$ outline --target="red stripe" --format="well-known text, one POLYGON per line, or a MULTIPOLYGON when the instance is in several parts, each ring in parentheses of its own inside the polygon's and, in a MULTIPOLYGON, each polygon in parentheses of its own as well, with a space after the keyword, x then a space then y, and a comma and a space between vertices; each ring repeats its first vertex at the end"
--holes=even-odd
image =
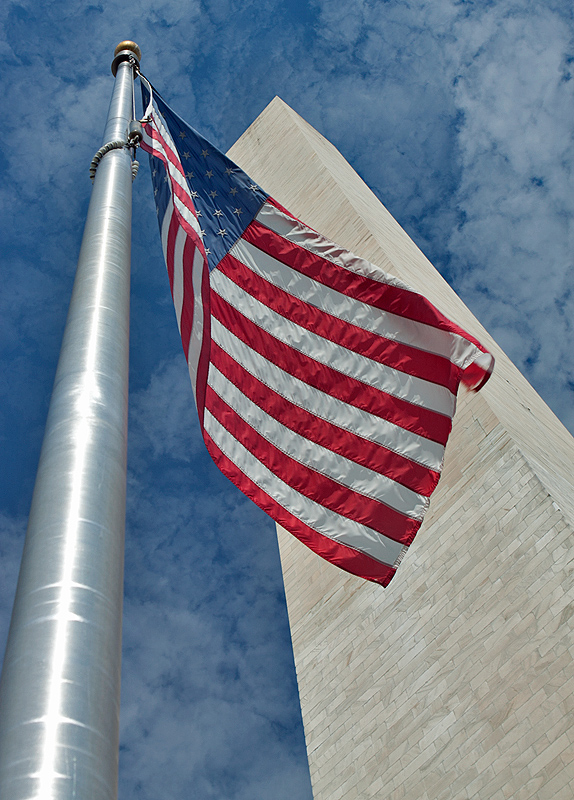
POLYGON ((174 263, 175 243, 179 226, 177 215, 173 211, 169 222, 168 235, 166 245, 166 251, 165 256, 170 285, 171 294, 173 299, 174 279, 174 263))
POLYGON ((253 428, 207 385, 206 390, 206 407, 228 432, 274 474, 296 491, 304 496, 346 518, 368 527, 396 541, 407 545, 411 543, 421 523, 408 517, 383 503, 353 490, 293 459, 261 435, 253 428))
POLYGON ((254 219, 244 232, 242 238, 296 270, 318 282, 369 305, 405 318, 456 334, 471 342, 483 352, 486 351, 479 342, 439 312, 428 300, 418 293, 397 287, 362 276, 331 262, 280 236, 254 219))
POLYGON ((211 345, 210 309, 211 293, 209 281, 209 271, 204 257, 201 286, 201 290, 203 317, 203 330, 200 355, 198 363, 196 382, 196 400, 200 424, 203 431, 204 419, 205 397, 211 345))
MULTIPOLYGON (((178 156, 174 151, 160 132, 149 123, 144 124, 144 130, 149 137, 155 141, 160 142, 165 151, 165 155, 177 171, 185 178, 185 174, 180 160, 178 156)), ((165 161, 164 155, 153 148, 153 152, 156 153, 165 161)), ((148 144, 146 148, 150 153, 152 150, 148 144)), ((158 124, 154 117, 154 124, 158 124)))
POLYGON ((430 496, 438 482, 440 474, 382 446, 322 419, 291 402, 249 373, 214 342, 211 344, 211 359, 213 364, 242 392, 269 415, 300 435, 340 455, 383 475, 424 496, 430 496))
POLYGON ((472 363, 462 372, 462 382, 466 385, 473 391, 478 391, 483 387, 490 377, 492 373, 494 365, 494 360, 493 357, 489 369, 486 370, 474 363, 472 363))
POLYGON ((188 356, 190 337, 193 324, 194 304, 193 275, 193 263, 196 247, 189 237, 186 236, 182 256, 183 284, 183 297, 180 326, 181 336, 184 352, 187 360, 188 356))
MULTIPOLYGON (((196 398, 200 423, 203 427, 203 419, 210 346, 210 321, 209 302, 210 294, 208 273, 203 244, 198 234, 181 215, 174 203, 173 215, 187 234, 188 239, 183 250, 188 250, 189 240, 195 248, 199 248, 204 260, 202 279, 203 331, 200 354, 196 378, 196 398)), ((193 291, 192 276, 193 254, 189 266, 186 265, 184 251, 184 300, 182 309, 181 330, 182 345, 187 359, 189 360, 189 343, 193 321, 193 291)), ((177 156, 157 131, 148 124, 143 127, 149 137, 163 144, 171 164, 185 177, 182 165, 177 156)), ((171 189, 190 211, 196 216, 192 200, 186 192, 170 177, 171 189)), ((169 168, 165 155, 147 144, 144 139, 141 144, 144 150, 163 161, 169 176, 169 168)), ((169 279, 173 294, 173 250, 171 261, 172 274, 169 279)))
POLYGON ((205 431, 204 438, 208 450, 217 467, 248 497, 272 518, 318 555, 340 568, 361 578, 372 581, 386 587, 396 572, 394 568, 379 562, 361 552, 332 540, 308 526, 281 506, 250 479, 229 459, 222 452, 205 431))
POLYGON ((295 297, 256 274, 238 259, 229 254, 219 264, 220 270, 236 284, 260 301, 287 319, 325 338, 366 357, 405 373, 445 387, 455 395, 459 384, 461 370, 445 358, 383 337, 345 321, 295 297))
POLYGON ((317 232, 308 225, 296 217, 276 200, 270 196, 268 196, 266 202, 270 205, 274 207, 289 217, 302 225, 307 229, 317 233, 317 232))
POLYGON ((197 217, 194 205, 190 195, 188 193, 185 188, 182 187, 175 181, 170 176, 172 188, 172 190, 185 207, 192 213, 194 217, 197 217))
POLYGON ((348 403, 394 423, 405 429, 445 445, 453 422, 450 418, 388 394, 326 366, 292 348, 269 334, 239 312, 212 290, 211 297, 211 312, 223 325, 252 349, 285 371, 322 391, 348 403))
MULTIPOLYGON (((143 138, 140 144, 143 150, 150 154, 155 155, 154 147, 146 142, 145 138, 143 138)), ((152 130, 151 125, 147 124, 143 126, 143 128, 146 134, 152 139, 152 130)))
MULTIPOLYGON (((142 147, 149 153, 162 161, 170 178, 170 183, 172 195, 176 195, 189 211, 197 218, 194 205, 188 192, 173 180, 170 175, 167 160, 163 153, 152 148, 142 140, 142 147)), ((189 236, 193 239, 197 246, 204 247, 198 234, 183 216, 174 204, 174 210, 182 227, 189 236)), ((181 173, 181 165, 179 161, 173 162, 175 166, 180 168, 181 173)), ((153 138, 163 141, 158 135, 153 138)), ((169 150, 168 146, 165 147, 169 150)))
POLYGON ((151 138, 160 142, 164 149, 165 153, 153 147, 145 146, 145 150, 161 160, 164 164, 170 179, 172 191, 191 213, 196 216, 194 205, 188 191, 172 178, 168 163, 186 180, 184 170, 177 154, 171 148, 165 139, 154 130, 152 130, 151 138))

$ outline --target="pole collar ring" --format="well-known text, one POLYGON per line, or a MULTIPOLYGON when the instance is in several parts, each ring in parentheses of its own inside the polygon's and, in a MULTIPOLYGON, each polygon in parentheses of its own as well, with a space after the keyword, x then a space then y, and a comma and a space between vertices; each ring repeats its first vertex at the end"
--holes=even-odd
POLYGON ((139 60, 132 50, 125 49, 118 52, 115 56, 112 62, 111 66, 111 70, 114 77, 116 76, 117 71, 119 64, 127 61, 131 63, 139 70, 139 60))

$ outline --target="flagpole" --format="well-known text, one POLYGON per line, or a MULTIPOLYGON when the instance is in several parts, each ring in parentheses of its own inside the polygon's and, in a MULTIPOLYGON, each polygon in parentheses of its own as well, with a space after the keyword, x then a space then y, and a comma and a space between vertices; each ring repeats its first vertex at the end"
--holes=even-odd
MULTIPOLYGON (((99 157, 40 457, 0 686, 0 797, 12 800, 61 800, 75 798, 110 800, 117 797, 118 750, 126 469, 132 161, 129 149, 117 145, 99 157)), ((134 68, 142 54, 134 42, 122 42, 116 49, 112 66, 115 82, 102 144, 125 141, 132 113, 134 68)))

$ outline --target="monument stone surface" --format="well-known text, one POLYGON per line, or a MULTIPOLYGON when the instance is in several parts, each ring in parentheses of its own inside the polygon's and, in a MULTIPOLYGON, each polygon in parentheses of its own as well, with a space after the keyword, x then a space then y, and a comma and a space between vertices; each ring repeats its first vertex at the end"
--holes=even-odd
POLYGON ((339 152, 281 100, 276 97, 231 149, 229 155, 293 214, 341 245, 403 279, 488 347, 497 359, 493 377, 478 395, 461 389, 443 474, 420 532, 387 590, 349 575, 316 556, 292 536, 279 529, 280 550, 314 795, 317 800, 372 798, 420 800, 446 800, 451 798, 572 800, 574 786, 574 439, 339 152))

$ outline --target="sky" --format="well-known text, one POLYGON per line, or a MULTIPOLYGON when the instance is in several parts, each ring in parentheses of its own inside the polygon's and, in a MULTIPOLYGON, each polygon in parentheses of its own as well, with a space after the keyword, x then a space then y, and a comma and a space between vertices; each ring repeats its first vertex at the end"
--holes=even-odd
MULTIPOLYGON (((570 431, 574 432, 573 110, 574 12, 566 0, 527 3, 504 0, 315 0, 156 0, 137 3, 5 0, 0 11, 0 62, 3 139, 0 154, 0 233, 1 239, 0 348, 3 380, 0 384, 0 648, 3 652, 42 436, 90 193, 89 164, 101 141, 113 81, 109 68, 116 43, 129 37, 143 48, 142 69, 174 109, 221 149, 227 150, 276 94, 333 142, 465 301, 570 431)), ((273 523, 216 471, 202 444, 161 252, 146 156, 142 155, 140 172, 134 184, 128 477, 120 777, 120 800, 192 797, 196 800, 307 800, 311 793, 277 545, 273 523)))

